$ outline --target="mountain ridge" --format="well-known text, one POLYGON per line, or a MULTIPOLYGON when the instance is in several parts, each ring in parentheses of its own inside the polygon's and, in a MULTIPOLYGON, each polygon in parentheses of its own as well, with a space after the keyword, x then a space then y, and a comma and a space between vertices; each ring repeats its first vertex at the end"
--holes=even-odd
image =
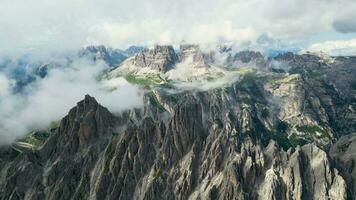
MULTIPOLYGON (((238 66, 238 71, 227 71, 237 78, 214 87, 204 88, 199 87, 181 88, 176 82, 143 87, 143 109, 129 109, 121 113, 112 113, 96 101, 94 97, 87 95, 64 117, 45 142, 37 148, 25 150, 21 153, 11 156, 5 151, 0 150, 0 199, 337 199, 354 199, 356 194, 355 157, 353 151, 356 145, 355 96, 355 65, 354 58, 338 57, 332 59, 311 55, 299 55, 285 54, 273 59, 281 61, 282 66, 265 60, 262 66, 254 67, 252 71, 238 66)), ((254 60, 245 58, 249 56, 260 58, 259 53, 247 53, 241 55, 245 61, 254 60)), ((145 50, 150 54, 157 55, 157 51, 145 50)), ((168 47, 163 52, 171 52, 168 47)), ((203 57, 197 56, 198 62, 203 57)), ((212 83, 220 80, 215 78, 212 83)))

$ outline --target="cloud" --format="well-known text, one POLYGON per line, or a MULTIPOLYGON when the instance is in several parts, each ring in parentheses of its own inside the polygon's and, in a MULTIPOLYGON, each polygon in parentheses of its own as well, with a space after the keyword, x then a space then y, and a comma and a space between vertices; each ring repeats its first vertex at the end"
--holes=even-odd
POLYGON ((95 79, 103 70, 108 68, 103 64, 91 65, 83 61, 75 61, 70 68, 57 68, 50 70, 47 77, 27 86, 25 94, 12 94, 10 85, 11 80, 7 79, 5 75, 0 74, 0 145, 12 142, 32 130, 41 129, 46 127, 53 121, 59 120, 66 115, 70 108, 76 105, 78 101, 82 100, 85 94, 89 94, 95 97, 102 105, 106 107, 112 112, 121 112, 127 109, 143 106, 142 94, 138 88, 131 85, 123 79, 114 83, 99 82, 95 79))
POLYGON ((97 0, 86 1, 82 0, 58 0, 48 1, 44 0, 30 1, 13 0, 2 2, 0 8, 2 15, 0 22, 0 51, 44 49, 48 50, 67 49, 79 48, 91 43, 99 43, 121 48, 134 44, 150 45, 154 43, 164 43, 177 44, 183 41, 199 43, 233 42, 242 43, 248 41, 254 41, 259 35, 267 34, 274 38, 286 40, 303 39, 315 33, 333 31, 335 27, 340 31, 350 31, 344 27, 340 28, 340 20, 356 18, 354 10, 356 4, 354 0, 255 0, 227 0, 215 1, 211 0, 193 1, 184 0, 176 1, 152 0, 154 1, 136 0, 131 1, 97 0))
POLYGON ((336 15, 334 17, 333 15, 332 27, 337 31, 341 33, 352 33, 356 32, 356 27, 355 29, 356 23, 356 16, 355 12, 356 6, 356 2, 354 1, 338 1, 339 4, 340 2, 340 7, 339 5, 340 10, 336 11, 336 15))
POLYGON ((351 33, 356 32, 356 18, 354 18, 352 19, 338 20, 333 22, 333 24, 332 24, 335 29, 336 30, 342 33, 351 33))
POLYGON ((312 44, 314 45, 309 46, 306 50, 313 52, 319 52, 321 51, 328 54, 337 56, 338 55, 356 55, 356 39, 353 39, 349 40, 342 40, 328 41, 320 43, 312 44))
POLYGON ((11 82, 5 75, 1 74, 0 75, 0 98, 7 95, 9 91, 10 86, 10 82, 11 82))

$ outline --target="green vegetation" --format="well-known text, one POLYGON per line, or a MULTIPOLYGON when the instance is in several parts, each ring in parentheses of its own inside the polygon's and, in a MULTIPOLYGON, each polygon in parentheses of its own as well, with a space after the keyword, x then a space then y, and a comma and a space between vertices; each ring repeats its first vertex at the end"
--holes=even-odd
POLYGON ((254 74, 257 70, 255 68, 251 67, 240 67, 242 68, 238 68, 236 71, 237 75, 243 75, 254 74))
POLYGON ((276 141, 284 150, 288 150, 289 148, 294 147, 290 141, 285 133, 279 133, 281 134, 276 133, 278 134, 273 134, 271 138, 272 139, 276 141))
POLYGON ((51 132, 52 132, 59 127, 59 122, 57 121, 53 121, 46 127, 47 131, 32 132, 28 133, 25 137, 18 142, 18 145, 20 145, 24 147, 26 146, 26 148, 37 149, 43 145, 48 137, 50 136, 51 132))
POLYGON ((318 138, 323 138, 328 137, 328 134, 326 130, 317 125, 297 125, 296 127, 297 131, 302 132, 306 134, 311 137, 316 136, 318 138))
MULTIPOLYGON (((31 132, 27 134, 23 139, 19 140, 16 144, 18 147, 32 149, 34 150, 37 149, 43 145, 46 140, 47 137, 44 136, 43 139, 40 137, 36 137, 35 132, 31 132)), ((16 150, 20 152, 22 152, 21 150, 14 147, 12 147, 16 150)))
POLYGON ((273 132, 271 138, 275 140, 284 150, 288 150, 289 148, 293 148, 295 147, 290 141, 288 137, 287 132, 289 128, 289 124, 288 123, 283 121, 279 121, 276 126, 276 132, 273 132))
POLYGON ((161 176, 162 178, 163 172, 164 171, 160 170, 154 175, 153 180, 154 181, 158 180, 161 176))
POLYGON ((302 138, 296 137, 298 136, 294 134, 289 137, 289 141, 293 148, 294 147, 295 147, 299 145, 301 146, 308 143, 308 141, 302 138))
POLYGON ((162 112, 166 111, 166 110, 160 103, 156 96, 153 92, 149 92, 148 94, 147 92, 147 97, 148 97, 151 104, 152 105, 155 107, 156 107, 162 112))
POLYGON ((286 133, 289 127, 288 123, 283 121, 279 121, 277 125, 277 132, 280 133, 286 133))
POLYGON ((246 73, 240 81, 239 80, 238 86, 246 88, 247 87, 253 86, 256 80, 256 77, 254 73, 247 73, 247 75, 246 73))
POLYGON ((145 85, 143 86, 150 85, 151 85, 151 81, 149 79, 141 78, 138 77, 133 74, 129 74, 125 76, 125 79, 129 82, 133 84, 140 85, 145 85))
POLYGON ((58 128, 59 126, 59 122, 57 121, 52 121, 47 128, 49 130, 53 130, 58 128))
POLYGON ((294 134, 288 137, 288 135, 287 133, 290 126, 287 122, 281 121, 277 124, 276 129, 276 131, 268 132, 262 137, 264 138, 263 142, 266 146, 268 144, 269 140, 273 139, 274 140, 278 143, 278 145, 282 147, 284 150, 288 150, 290 148, 294 148, 300 145, 300 146, 305 144, 309 142, 308 141, 302 138, 300 138, 296 135, 294 135, 294 134))
POLYGON ((313 137, 321 138, 328 137, 327 131, 316 125, 308 125, 296 126, 296 128, 299 132, 303 132, 307 135, 298 136, 297 134, 293 134, 288 137, 286 133, 289 129, 289 125, 285 122, 281 122, 277 124, 277 133, 272 133, 271 139, 274 139, 282 148, 286 150, 290 148, 294 148, 298 146, 299 145, 301 146, 306 144, 311 141, 313 137))
POLYGON ((37 149, 37 148, 41 146, 44 142, 35 138, 34 136, 30 135, 26 137, 24 141, 25 142, 33 146, 33 148, 37 149))
POLYGON ((158 75, 153 74, 151 75, 147 75, 143 77, 141 77, 135 74, 131 73, 125 75, 125 79, 130 83, 132 84, 139 85, 147 87, 153 85, 159 85, 165 83, 166 81, 158 75))
POLYGON ((224 77, 224 73, 220 72, 217 72, 219 73, 209 75, 206 79, 207 79, 208 82, 213 82, 223 77, 224 77))
MULTIPOLYGON (((299 145, 301 146, 306 144, 311 141, 314 137, 321 138, 328 137, 327 131, 320 127, 316 125, 304 125, 300 126, 298 125, 295 127, 297 131, 305 133, 306 134, 300 136, 296 134, 293 134, 288 137, 282 137, 278 138, 279 142, 283 143, 283 145, 287 146, 294 148, 299 145)), ((277 126, 277 131, 280 132, 285 132, 289 129, 289 125, 285 122, 280 122, 277 126)))
POLYGON ((295 135, 293 135, 288 138, 286 134, 274 134, 273 136, 272 134, 272 139, 274 139, 284 150, 288 150, 290 148, 294 148, 298 146, 299 145, 301 146, 308 143, 308 141, 301 138, 299 138, 295 135))
POLYGON ((299 80, 299 74, 291 74, 293 75, 280 76, 276 77, 278 76, 271 77, 268 81, 270 83, 275 84, 279 84, 283 83, 288 84, 295 82, 299 80))

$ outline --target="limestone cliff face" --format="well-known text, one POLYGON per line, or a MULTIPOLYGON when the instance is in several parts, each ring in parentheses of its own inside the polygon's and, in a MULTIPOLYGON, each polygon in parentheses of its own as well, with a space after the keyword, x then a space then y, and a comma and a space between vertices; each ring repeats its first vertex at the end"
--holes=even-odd
MULTIPOLYGON (((143 109, 129 110, 117 116, 99 104, 93 97, 87 96, 73 108, 69 112, 61 121, 59 126, 40 148, 13 154, 11 149, 0 149, 0 199, 176 199, 272 199, 279 200, 330 199, 341 200, 355 199, 355 147, 355 122, 353 77, 347 75, 342 82, 331 77, 339 76, 340 70, 352 72, 349 61, 341 60, 332 68, 319 59, 307 56, 281 57, 275 59, 291 64, 290 73, 248 73, 235 82, 218 88, 206 90, 188 90, 172 92, 166 88, 160 87, 147 91, 144 97, 145 104, 143 109), (318 71, 321 75, 312 70, 319 66, 318 71)), ((163 58, 164 64, 168 60, 165 56, 154 54, 154 49, 150 54, 163 58)), ((151 63, 146 60, 146 52, 143 63, 151 63)), ((163 47, 169 52, 170 47, 163 47)))
POLYGON ((213 62, 213 54, 209 54, 203 53, 198 45, 190 45, 186 44, 180 46, 179 51, 174 50, 173 46, 169 45, 156 45, 152 48, 145 48, 140 52, 133 56, 129 58, 118 67, 110 73, 110 77, 115 77, 119 74, 126 73, 137 73, 142 75, 146 73, 155 74, 163 74, 170 71, 170 70, 175 69, 177 65, 183 65, 193 69, 204 68, 209 68, 209 62, 213 62))
POLYGON ((135 57, 133 61, 133 64, 139 67, 146 67, 150 68, 154 70, 165 72, 173 68, 178 59, 178 58, 172 46, 163 46, 157 45, 152 49, 145 49, 139 53, 135 55, 135 57))
POLYGON ((179 57, 180 62, 189 62, 191 63, 191 67, 200 68, 205 67, 209 67, 207 63, 208 57, 209 59, 208 55, 203 53, 200 48, 199 45, 191 45, 185 44, 187 45, 182 45, 180 46, 179 57))

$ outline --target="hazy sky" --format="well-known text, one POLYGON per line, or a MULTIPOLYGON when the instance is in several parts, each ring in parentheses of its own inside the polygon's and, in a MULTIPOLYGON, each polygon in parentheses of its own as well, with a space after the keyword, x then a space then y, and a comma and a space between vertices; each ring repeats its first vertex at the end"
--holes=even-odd
POLYGON ((212 0, 202 0, 198 1, 186 0, 39 0, 0 0, 0 52, 38 50, 51 50, 74 49, 90 44, 103 44, 123 48, 133 44, 144 45, 151 45, 155 43, 163 43, 178 44, 182 41, 196 43, 212 44, 224 42, 241 43, 255 42, 257 38, 263 34, 287 44, 299 46, 337 50, 341 47, 344 52, 355 52, 356 44, 352 41, 356 36, 356 0, 350 0, 212 0))

